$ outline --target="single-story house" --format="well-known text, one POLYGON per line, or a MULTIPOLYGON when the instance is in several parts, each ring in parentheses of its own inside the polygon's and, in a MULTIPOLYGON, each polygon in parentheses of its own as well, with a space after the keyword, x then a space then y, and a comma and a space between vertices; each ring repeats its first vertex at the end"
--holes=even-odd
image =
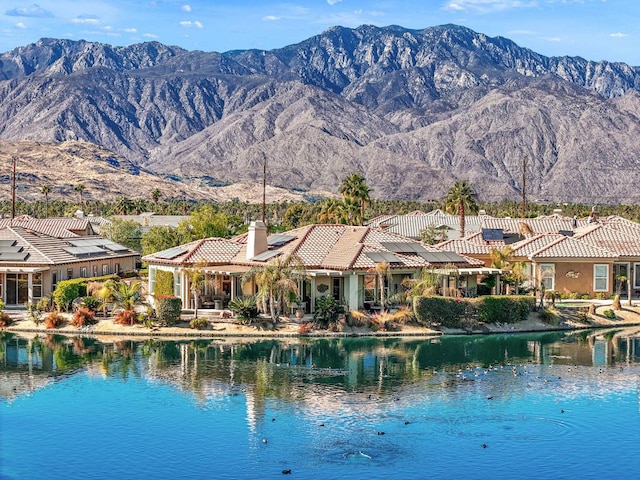
POLYGON ((362 309, 365 305, 378 299, 375 277, 376 263, 388 263, 392 278, 387 282, 386 291, 390 296, 401 291, 403 278, 419 278, 423 268, 452 268, 456 271, 443 287, 464 289, 467 293, 475 289, 476 269, 485 269, 483 262, 433 247, 377 228, 341 225, 311 225, 268 236, 266 226, 260 221, 251 223, 248 233, 232 239, 211 238, 200 240, 145 256, 142 260, 149 265, 149 292, 153 296, 158 271, 170 272, 173 277, 174 295, 181 298, 185 307, 193 307, 194 299, 189 287, 189 271, 195 267, 204 270, 207 276, 202 294, 203 307, 222 308, 235 296, 256 294, 254 285, 241 282, 243 274, 253 267, 265 265, 277 256, 295 254, 305 268, 306 278, 298 284, 299 298, 307 312, 313 312, 317 297, 330 295, 342 302, 351 310, 362 309))
MULTIPOLYGON (((72 278, 105 275, 134 269, 139 253, 96 235, 88 236, 80 236, 71 232, 58 231, 60 238, 20 226, 10 226, 0 229, 0 297, 8 307, 22 306, 29 301, 36 301, 43 297, 51 294, 59 281, 72 278)), ((58 230, 53 225, 52 230, 58 230)))

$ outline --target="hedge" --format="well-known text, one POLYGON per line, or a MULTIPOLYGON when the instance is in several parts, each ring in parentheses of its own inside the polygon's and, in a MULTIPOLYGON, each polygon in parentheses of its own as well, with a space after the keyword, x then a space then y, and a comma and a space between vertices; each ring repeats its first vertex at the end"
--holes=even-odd
POLYGON ((155 297, 155 310, 157 318, 160 324, 166 326, 174 325, 180 318, 182 307, 182 302, 180 298, 173 296, 161 295, 155 297))
POLYGON ((161 270, 156 270, 155 282, 153 295, 157 297, 160 296, 173 296, 174 292, 174 277, 172 272, 161 270))
POLYGON ((86 287, 89 282, 104 282, 110 279, 118 280, 119 276, 111 274, 109 275, 94 277, 84 277, 65 280, 58 282, 55 290, 52 294, 52 299, 59 310, 66 311, 69 309, 74 299, 79 297, 83 297, 87 295, 86 287))
POLYGON ((430 326, 435 323, 448 328, 467 328, 475 326, 478 321, 488 323, 515 323, 526 320, 535 306, 535 298, 528 296, 484 296, 472 299, 467 299, 433 296, 414 297, 414 312, 419 323, 430 326))
POLYGON ((509 324, 516 323, 526 320, 531 312, 535 308, 536 298, 529 296, 486 296, 479 297, 478 310, 478 319, 483 322, 489 323, 493 323, 497 322, 509 324))

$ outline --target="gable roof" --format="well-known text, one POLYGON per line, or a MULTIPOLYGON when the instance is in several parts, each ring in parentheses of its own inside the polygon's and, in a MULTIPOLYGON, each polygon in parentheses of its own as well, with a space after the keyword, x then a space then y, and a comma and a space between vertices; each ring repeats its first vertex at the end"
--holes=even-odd
POLYGON ((595 225, 590 225, 581 229, 576 230, 575 237, 581 240, 616 253, 620 256, 640 257, 640 228, 637 234, 629 234, 626 227, 621 230, 614 228, 607 224, 597 224, 595 225))
POLYGON ((42 233, 49 236, 59 238, 69 238, 87 235, 94 235, 95 233, 91 223, 87 218, 67 217, 53 217, 41 219, 32 217, 28 215, 24 215, 13 218, 0 219, 0 228, 15 226, 42 233))
POLYGON ((52 265, 65 264, 95 260, 136 256, 138 253, 98 236, 65 238, 58 238, 51 236, 19 226, 0 228, 0 241, 8 242, 16 247, 21 247, 20 254, 24 253, 26 258, 20 261, 12 260, 4 260, 0 253, 0 265, 19 265, 23 266, 36 265, 52 265), (91 245, 87 244, 82 249, 83 241, 90 241, 91 245))
POLYGON ((143 261, 154 263, 179 265, 184 264, 192 264, 199 260, 212 264, 260 265, 278 255, 295 254, 307 269, 318 269, 342 271, 374 268, 377 262, 393 257, 394 262, 389 262, 391 268, 415 268, 452 263, 467 267, 484 264, 482 262, 465 256, 437 255, 444 253, 442 250, 380 229, 364 226, 352 226, 332 224, 315 224, 302 227, 278 234, 278 238, 286 241, 272 242, 268 250, 250 260, 246 259, 246 249, 247 235, 242 235, 229 239, 211 238, 189 243, 143 257, 143 261))
POLYGON ((515 256, 525 256, 532 260, 545 259, 615 259, 618 255, 614 252, 597 246, 579 239, 558 234, 549 234, 547 235, 539 235, 512 245, 515 256))

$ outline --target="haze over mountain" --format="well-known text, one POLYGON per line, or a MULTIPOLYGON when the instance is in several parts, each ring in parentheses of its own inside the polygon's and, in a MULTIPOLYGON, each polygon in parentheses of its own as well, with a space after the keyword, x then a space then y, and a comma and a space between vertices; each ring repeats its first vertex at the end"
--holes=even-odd
MULTIPOLYGON (((267 160, 269 184, 290 188, 337 191, 340 180, 353 171, 363 173, 376 198, 428 200, 442 197, 456 180, 469 180, 481 199, 520 198, 522 185, 522 162, 527 158, 527 194, 530 199, 597 203, 640 202, 639 178, 640 128, 640 69, 619 63, 592 62, 579 58, 542 56, 501 37, 493 38, 453 24, 414 31, 396 26, 380 28, 366 25, 353 29, 334 27, 301 43, 270 51, 248 50, 222 53, 190 51, 153 42, 122 47, 79 41, 45 39, 0 55, 0 140, 49 142, 82 141, 97 145, 145 172, 178 182, 209 186, 262 179, 263 158, 267 160)), ((34 174, 39 179, 47 170, 59 168, 51 155, 34 174)))

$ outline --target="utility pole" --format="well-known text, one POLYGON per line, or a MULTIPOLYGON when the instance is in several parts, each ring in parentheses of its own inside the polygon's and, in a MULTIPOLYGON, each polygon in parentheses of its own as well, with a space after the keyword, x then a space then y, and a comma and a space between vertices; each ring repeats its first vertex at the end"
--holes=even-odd
POLYGON ((527 157, 525 156, 523 157, 522 166, 522 209, 521 216, 522 218, 526 218, 526 173, 527 157))
POLYGON ((12 221, 15 218, 16 214, 16 171, 17 157, 13 156, 12 159, 13 163, 12 176, 12 210, 11 217, 12 221))
POLYGON ((265 219, 266 199, 266 155, 263 151, 263 184, 262 205, 262 220, 263 224, 265 223, 265 219))

